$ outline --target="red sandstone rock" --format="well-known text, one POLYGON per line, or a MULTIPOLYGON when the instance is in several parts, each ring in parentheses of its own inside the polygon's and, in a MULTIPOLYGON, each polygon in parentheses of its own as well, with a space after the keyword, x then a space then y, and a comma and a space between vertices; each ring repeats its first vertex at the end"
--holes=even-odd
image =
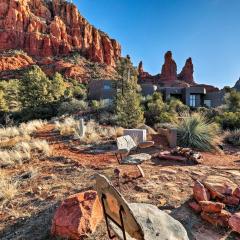
POLYGON ((52 235, 66 238, 71 239, 79 239, 84 236, 95 231, 97 226, 101 221, 103 217, 100 202, 97 195, 97 191, 85 191, 87 192, 80 193, 69 197, 63 201, 58 209, 57 209, 53 219, 51 231, 52 235))
POLYGON ((216 213, 220 212, 224 209, 225 205, 225 204, 219 202, 205 201, 200 201, 199 204, 201 207, 202 211, 210 213, 216 213))
POLYGON ((194 84, 194 80, 193 76, 194 68, 192 63, 192 59, 190 58, 189 57, 186 61, 186 62, 181 72, 178 76, 178 79, 186 82, 190 84, 194 84))
POLYGON ((233 214, 229 220, 229 225, 232 229, 234 231, 240 233, 240 212, 233 214))
POLYGON ((202 209, 201 208, 201 207, 197 202, 193 201, 189 203, 189 205, 192 209, 194 211, 197 213, 200 213, 202 209))
POLYGON ((210 195, 207 189, 198 181, 196 181, 193 188, 193 195, 197 202, 204 201, 208 201, 210 199, 210 195))
POLYGON ((173 81, 177 80, 177 66, 175 62, 172 58, 172 53, 173 52, 169 51, 165 54, 165 61, 162 67, 160 78, 163 81, 173 81))
POLYGON ((0 4, 0 14, 1 18, 0 23, 0 50, 18 49, 22 49, 32 56, 37 56, 48 57, 65 54, 68 54, 73 51, 78 51, 88 58, 90 60, 115 66, 116 62, 121 55, 121 48, 118 42, 109 38, 106 34, 98 30, 92 26, 81 16, 76 7, 76 6, 66 1, 59 0, 55 0, 47 2, 42 0, 25 1, 23 0, 2 0, 0 4))
POLYGON ((216 213, 209 213, 202 211, 201 214, 202 219, 203 219, 208 222, 216 226, 221 226, 226 227, 228 226, 228 222, 231 217, 231 213, 225 210, 220 211, 222 212, 216 213))
POLYGON ((4 56, 0 56, 0 71, 4 71, 15 70, 21 69, 29 66, 35 63, 32 58, 26 55, 22 54, 13 54, 15 55, 7 56, 9 55, 4 56))
POLYGON ((238 206, 239 204, 239 200, 240 202, 239 198, 238 198, 234 196, 226 196, 223 201, 226 205, 231 206, 238 206))
POLYGON ((234 196, 240 199, 240 187, 238 187, 234 190, 233 194, 234 196))

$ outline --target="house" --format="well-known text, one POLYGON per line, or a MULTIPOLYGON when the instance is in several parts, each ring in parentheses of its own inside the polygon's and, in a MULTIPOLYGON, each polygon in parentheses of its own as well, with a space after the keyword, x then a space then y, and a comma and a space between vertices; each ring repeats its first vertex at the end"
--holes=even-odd
MULTIPOLYGON (((182 87, 162 87, 162 86, 150 83, 143 83, 140 84, 142 91, 142 95, 145 97, 151 95, 155 92, 160 92, 162 95, 165 101, 171 98, 175 98, 181 100, 185 104, 191 107, 216 107, 222 105, 224 101, 224 92, 222 91, 211 92, 207 92, 205 87, 200 86, 182 87)), ((105 100, 109 101, 113 100, 116 94, 115 80, 92 80, 88 86, 88 98, 91 100, 105 100)))

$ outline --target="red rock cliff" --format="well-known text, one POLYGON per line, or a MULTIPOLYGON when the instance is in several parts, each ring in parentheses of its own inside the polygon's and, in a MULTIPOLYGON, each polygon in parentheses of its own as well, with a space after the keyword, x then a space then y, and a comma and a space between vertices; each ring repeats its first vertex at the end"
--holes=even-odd
POLYGON ((0 0, 0 51, 3 51, 11 49, 22 49, 32 56, 37 57, 49 57, 68 54, 72 51, 78 51, 89 60, 95 61, 101 63, 105 63, 111 66, 115 66, 116 61, 121 55, 121 47, 117 41, 109 38, 106 34, 95 28, 86 21, 80 14, 76 6, 64 0, 54 0, 50 1, 44 0, 0 0))
POLYGON ((165 61, 162 67, 161 76, 160 74, 160 79, 163 81, 176 81, 177 79, 177 67, 176 63, 173 59, 172 57, 172 53, 173 52, 169 51, 165 54, 165 61))

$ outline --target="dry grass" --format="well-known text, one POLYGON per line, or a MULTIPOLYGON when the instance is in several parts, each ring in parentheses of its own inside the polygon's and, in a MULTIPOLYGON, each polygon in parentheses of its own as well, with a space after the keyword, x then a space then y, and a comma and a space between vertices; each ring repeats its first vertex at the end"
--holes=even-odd
POLYGON ((5 140, 19 136, 24 136, 29 135, 33 133, 46 124, 46 122, 41 120, 34 120, 27 123, 23 123, 18 127, 14 127, 0 128, 0 139, 5 140))
POLYGON ((59 131, 61 136, 66 136, 71 137, 69 136, 74 136, 74 138, 79 139, 84 143, 87 144, 95 144, 100 142, 103 140, 107 140, 115 138, 117 136, 116 129, 112 127, 108 127, 99 125, 98 123, 92 120, 86 123, 85 128, 85 133, 83 137, 82 135, 82 131, 79 120, 76 120, 72 117, 67 117, 63 122, 59 122, 59 121, 55 122, 55 129, 59 131))
POLYGON ((17 181, 13 181, 9 176, 6 176, 1 170, 0 175, 0 200, 3 201, 9 201, 15 197, 15 196, 18 192, 18 183, 17 181))

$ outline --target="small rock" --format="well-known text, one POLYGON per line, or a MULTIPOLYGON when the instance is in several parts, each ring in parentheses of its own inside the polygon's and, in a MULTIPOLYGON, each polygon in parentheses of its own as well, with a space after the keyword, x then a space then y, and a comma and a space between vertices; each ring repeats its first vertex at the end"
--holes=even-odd
POLYGON ((234 196, 240 199, 240 187, 238 187, 234 190, 233 194, 234 196))
POLYGON ((240 212, 234 214, 230 217, 229 221, 229 225, 232 229, 234 231, 240 233, 240 212))
POLYGON ((226 196, 223 201, 226 205, 231 206, 238 206, 240 200, 238 200, 240 199, 234 196, 226 196))
POLYGON ((189 203, 189 205, 192 209, 194 212, 199 213, 200 213, 202 209, 201 208, 201 207, 197 202, 193 201, 189 203))
POLYGON ((210 195, 208 190, 198 181, 196 181, 193 188, 193 194, 194 198, 198 201, 196 202, 203 201, 208 201, 210 199, 210 195))
POLYGON ((216 213, 220 212, 224 209, 225 205, 225 204, 219 202, 205 201, 200 201, 199 203, 201 207, 204 212, 212 213, 216 213))
POLYGON ((201 214, 202 219, 203 219, 208 222, 216 226, 222 226, 226 227, 228 226, 228 222, 231 216, 231 215, 228 211, 224 210, 223 210, 219 213, 209 213, 202 211, 201 214))

